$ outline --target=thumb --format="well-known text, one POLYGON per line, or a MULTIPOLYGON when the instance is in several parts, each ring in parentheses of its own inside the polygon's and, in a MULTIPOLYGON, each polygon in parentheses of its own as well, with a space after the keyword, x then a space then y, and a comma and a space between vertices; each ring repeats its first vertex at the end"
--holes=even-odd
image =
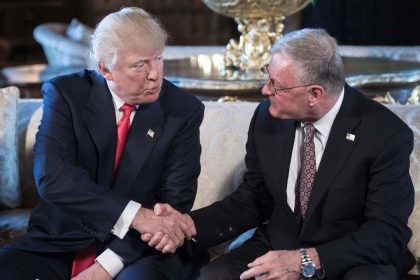
POLYGON ((157 203, 154 207, 154 214, 159 216, 162 215, 167 215, 172 212, 172 208, 169 204, 163 203, 157 203))

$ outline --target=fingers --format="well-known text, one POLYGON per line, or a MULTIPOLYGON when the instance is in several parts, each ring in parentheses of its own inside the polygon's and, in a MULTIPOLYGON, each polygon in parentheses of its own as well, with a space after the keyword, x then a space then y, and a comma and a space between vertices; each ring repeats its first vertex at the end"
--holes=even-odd
MULTIPOLYGON (((177 244, 171 240, 168 234, 165 234, 161 232, 158 232, 154 235, 149 234, 146 235, 150 235, 151 236, 147 236, 148 242, 148 246, 153 247, 157 250, 161 251, 164 253, 174 253, 178 247, 183 245, 183 241, 182 239, 180 244, 177 244)), ((147 238, 143 238, 146 234, 143 235, 142 234, 142 239, 146 239, 147 238)))
POLYGON ((185 236, 181 228, 180 220, 174 215, 172 214, 167 216, 162 216, 161 218, 163 221, 163 226, 164 230, 163 232, 168 234, 170 238, 177 246, 182 243, 185 236))
POLYGON ((143 233, 145 234, 141 234, 141 238, 144 242, 148 242, 152 239, 153 235, 150 233, 143 233))
POLYGON ((258 277, 266 273, 267 272, 264 268, 263 266, 256 266, 247 270, 240 275, 240 279, 242 280, 247 279, 251 279, 255 277, 258 277))
POLYGON ((162 250, 163 253, 173 253, 175 252, 177 248, 174 243, 170 240, 168 240, 170 241, 166 244, 162 250))
POLYGON ((294 257, 293 251, 289 251, 273 250, 275 251, 270 251, 263 255, 257 258, 252 262, 248 264, 249 269, 241 274, 240 279, 249 279, 254 277, 259 280, 275 279, 282 280, 298 280, 300 275, 299 270, 294 268, 301 264, 300 263, 300 259, 298 257, 294 257), (295 262, 299 263, 299 264, 295 264, 295 262))
POLYGON ((156 247, 161 241, 166 234, 165 234, 161 232, 158 232, 154 234, 152 238, 148 241, 148 245, 151 247, 157 248, 156 247))
POLYGON ((166 203, 157 203, 154 207, 154 214, 158 216, 166 216, 173 215, 177 217, 178 219, 178 223, 181 228, 183 234, 185 238, 189 240, 194 236, 196 235, 196 229, 193 221, 189 215, 187 214, 182 214, 178 211, 166 203))
POLYGON ((270 254, 270 250, 269 252, 257 258, 252 262, 248 264, 248 267, 252 268, 253 267, 261 265, 265 263, 269 257, 271 253, 270 254))
POLYGON ((182 230, 184 233, 187 239, 190 240, 193 236, 197 235, 197 234, 194 222, 191 217, 191 216, 187 214, 183 214, 183 222, 181 225, 182 230))
POLYGON ((183 245, 185 239, 189 240, 196 235, 196 230, 195 225, 191 217, 187 214, 182 214, 168 204, 164 203, 159 203, 154 206, 153 211, 144 208, 141 213, 139 210, 140 218, 136 224, 138 230, 141 234, 141 239, 150 246, 165 253, 174 252, 179 247, 183 245))
POLYGON ((261 279, 265 279, 267 276, 268 271, 266 267, 264 265, 267 254, 265 254, 257 258, 252 262, 248 264, 249 269, 241 274, 240 279, 248 279, 256 277, 256 278, 261 279))
POLYGON ((165 234, 164 234, 162 238, 160 240, 160 242, 159 242, 154 246, 156 250, 160 250, 159 251, 163 250, 163 249, 170 239, 169 240, 169 235, 165 234))

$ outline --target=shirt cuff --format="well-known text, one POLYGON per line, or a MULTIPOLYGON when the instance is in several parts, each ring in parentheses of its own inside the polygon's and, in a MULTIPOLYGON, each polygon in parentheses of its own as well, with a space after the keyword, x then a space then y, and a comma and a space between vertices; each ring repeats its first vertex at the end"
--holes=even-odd
POLYGON ((95 260, 97 262, 103 267, 112 278, 115 278, 118 274, 124 267, 124 264, 123 259, 110 249, 106 249, 103 253, 98 256, 95 260))
POLYGON ((141 207, 141 204, 131 200, 127 205, 119 218, 114 226, 111 230, 110 232, 121 239, 123 239, 126 234, 127 233, 134 218, 136 214, 141 207))

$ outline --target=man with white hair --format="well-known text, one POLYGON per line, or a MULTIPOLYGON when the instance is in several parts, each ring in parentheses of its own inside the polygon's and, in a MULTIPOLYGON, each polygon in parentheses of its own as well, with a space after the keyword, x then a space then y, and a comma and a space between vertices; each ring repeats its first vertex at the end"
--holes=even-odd
MULTIPOLYGON (((414 264, 414 259, 406 246, 412 234, 406 223, 414 205, 414 189, 409 173, 409 159, 413 146, 413 134, 406 124, 388 109, 345 84, 343 64, 335 40, 322 29, 304 29, 286 34, 273 46, 271 59, 267 68, 269 76, 261 94, 269 98, 258 106, 251 121, 246 148, 247 152, 245 159, 247 170, 238 189, 222 201, 192 212, 191 217, 197 232, 198 246, 204 248, 226 241, 251 228, 257 227, 255 234, 241 246, 213 261, 201 271, 200 279, 293 279, 395 280, 406 276, 407 272, 414 264)), ((161 215, 174 212, 167 204, 158 208, 161 215)), ((160 238, 145 235, 153 246, 160 238)))
POLYGON ((192 234, 184 224, 173 216, 157 217, 150 208, 158 202, 166 202, 183 212, 191 209, 196 194, 197 180, 200 170, 200 156, 199 127, 203 119, 204 107, 199 100, 178 88, 163 78, 163 61, 162 56, 167 36, 157 20, 140 8, 126 8, 105 17, 98 25, 92 37, 91 55, 97 69, 54 78, 43 85, 43 114, 34 149, 34 175, 41 199, 31 215, 27 234, 22 238, 0 249, 0 272, 2 279, 107 279, 183 279, 191 270, 189 247, 185 245, 174 254, 164 254, 150 247, 141 240, 140 234, 146 232, 160 232, 178 246, 182 245, 185 237, 190 238, 192 234))

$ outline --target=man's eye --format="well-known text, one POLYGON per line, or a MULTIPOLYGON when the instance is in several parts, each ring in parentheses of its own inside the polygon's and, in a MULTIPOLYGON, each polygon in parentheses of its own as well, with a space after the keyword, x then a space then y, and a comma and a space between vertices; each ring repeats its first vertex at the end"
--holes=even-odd
POLYGON ((142 71, 144 69, 145 63, 139 63, 141 64, 136 64, 130 67, 133 69, 133 71, 138 72, 142 71))

